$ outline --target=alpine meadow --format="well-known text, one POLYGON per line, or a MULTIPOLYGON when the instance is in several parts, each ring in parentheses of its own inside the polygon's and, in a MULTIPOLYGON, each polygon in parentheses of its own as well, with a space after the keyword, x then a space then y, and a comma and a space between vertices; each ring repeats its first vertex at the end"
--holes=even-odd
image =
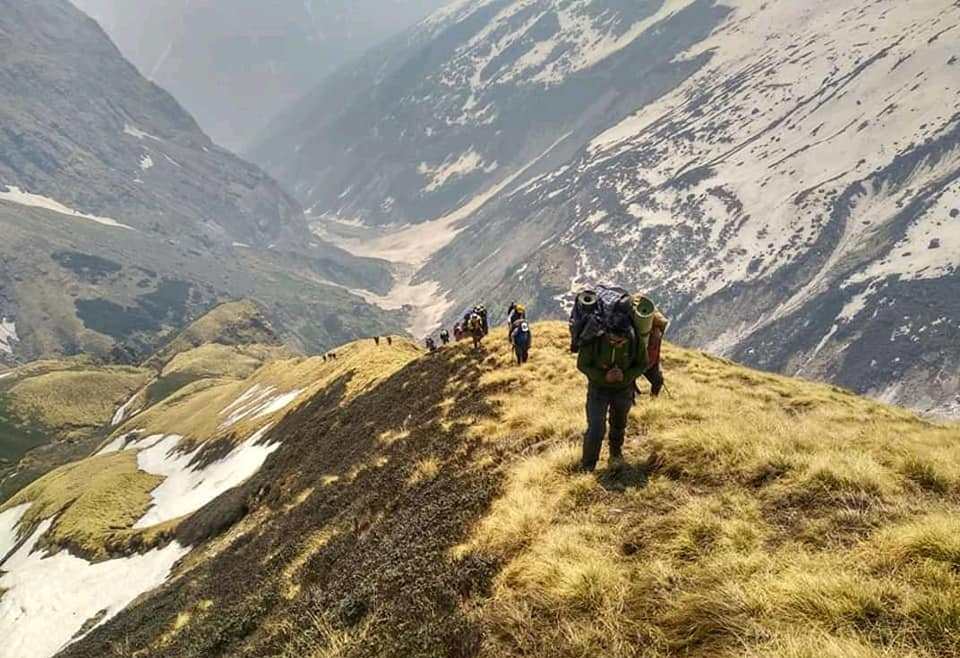
POLYGON ((960 2, 946 0, 0 0, 0 658, 956 658, 960 653, 960 2))

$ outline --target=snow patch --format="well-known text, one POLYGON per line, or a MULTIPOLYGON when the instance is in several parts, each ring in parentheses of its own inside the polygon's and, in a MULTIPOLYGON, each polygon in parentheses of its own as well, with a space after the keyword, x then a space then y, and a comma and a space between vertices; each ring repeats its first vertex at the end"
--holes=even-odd
POLYGON ((154 166, 154 162, 149 154, 144 154, 141 158, 139 165, 141 170, 145 171, 150 169, 154 166))
POLYGON ((90 220, 109 227, 136 230, 131 227, 108 218, 79 212, 53 199, 24 191, 15 186, 6 186, 6 192, 0 192, 0 201, 8 201, 24 206, 41 208, 53 211, 68 216, 90 220))
MULTIPOLYGON (((19 342, 19 338, 16 331, 16 326, 13 320, 9 320, 5 317, 0 317, 0 352, 12 354, 13 350, 12 343, 19 342)), ((13 373, 7 373, 6 377, 13 373)))
POLYGON ((219 429, 225 429, 245 419, 254 419, 263 417, 281 410, 289 405, 297 399, 304 389, 297 389, 283 393, 275 394, 276 386, 255 384, 236 400, 221 411, 221 416, 229 414, 224 422, 220 425, 219 429))
POLYGON ((0 564, 3 574, 0 578, 0 614, 0 658, 49 658, 73 641, 88 620, 97 619, 87 633, 102 625, 115 616, 142 594, 159 586, 167 580, 175 564, 191 550, 176 542, 144 554, 92 563, 77 557, 64 550, 52 555, 44 551, 34 552, 37 543, 52 525, 52 519, 46 519, 18 551, 0 564))
POLYGON ((484 159, 475 149, 472 148, 457 158, 449 157, 437 166, 430 166, 425 162, 421 162, 418 168, 419 173, 429 178, 429 182, 422 190, 427 193, 435 192, 451 181, 481 170, 485 173, 491 173, 499 167, 498 163, 485 164, 484 159))
MULTIPOLYGON (((117 410, 111 420, 111 426, 117 426, 127 418, 128 412, 131 405, 136 399, 139 393, 139 392, 132 396, 122 405, 117 410)), ((135 412, 130 414, 131 418, 137 412, 135 412)))
POLYGON ((177 452, 181 437, 174 435, 167 436, 146 449, 138 450, 137 459, 139 468, 146 472, 167 478, 150 493, 154 504, 142 518, 134 524, 133 528, 145 528, 187 515, 201 508, 223 493, 243 483, 257 472, 270 454, 280 447, 280 442, 267 445, 259 443, 271 426, 266 425, 224 457, 204 467, 191 465, 205 447, 201 446, 189 453, 177 452))
POLYGON ((123 131, 123 133, 141 140, 146 139, 150 139, 156 141, 163 141, 163 140, 142 130, 131 124, 125 124, 123 131))
POLYGON ((17 526, 24 515, 31 505, 31 503, 25 503, 0 512, 0 564, 4 559, 12 550, 17 543, 17 526))

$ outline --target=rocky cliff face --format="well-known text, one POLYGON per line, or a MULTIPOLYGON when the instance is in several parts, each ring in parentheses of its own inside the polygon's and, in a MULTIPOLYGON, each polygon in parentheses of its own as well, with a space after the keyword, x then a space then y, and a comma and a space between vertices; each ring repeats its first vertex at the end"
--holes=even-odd
POLYGON ((946 0, 918 5, 681 0, 632 3, 598 0, 567 3, 518 0, 461 4, 433 17, 383 62, 354 70, 343 105, 321 106, 322 91, 256 152, 317 215, 374 224, 444 219, 419 229, 441 235, 417 261, 424 266, 413 282, 436 282, 450 311, 479 298, 506 304, 514 295, 530 300, 541 315, 562 314, 574 289, 600 281, 614 281, 655 294, 673 316, 679 338, 769 369, 825 378, 890 399, 941 411, 957 409, 957 291, 960 256, 959 52, 953 35, 960 27, 960 7, 946 0))
POLYGON ((708 2, 680 3, 603 1, 563 3, 552 0, 456 3, 423 22, 417 29, 331 79, 274 124, 251 153, 318 214, 331 213, 372 223, 417 222, 443 214, 478 192, 520 171, 539 155, 542 170, 569 157, 584 140, 634 109, 637 105, 671 89, 700 66, 706 57, 676 63, 673 58, 709 34, 730 10, 708 2))

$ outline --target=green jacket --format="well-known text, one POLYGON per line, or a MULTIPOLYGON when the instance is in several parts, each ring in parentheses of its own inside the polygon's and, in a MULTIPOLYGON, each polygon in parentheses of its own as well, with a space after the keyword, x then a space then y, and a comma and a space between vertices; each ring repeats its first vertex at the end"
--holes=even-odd
POLYGON ((612 390, 620 390, 633 386, 637 378, 643 375, 646 368, 646 360, 643 355, 638 360, 636 352, 636 341, 630 339, 623 345, 619 347, 614 347, 605 335, 582 347, 578 356, 577 368, 586 375, 590 383, 602 388, 612 390), (606 383, 606 372, 615 366, 624 373, 623 381, 615 384, 606 383))

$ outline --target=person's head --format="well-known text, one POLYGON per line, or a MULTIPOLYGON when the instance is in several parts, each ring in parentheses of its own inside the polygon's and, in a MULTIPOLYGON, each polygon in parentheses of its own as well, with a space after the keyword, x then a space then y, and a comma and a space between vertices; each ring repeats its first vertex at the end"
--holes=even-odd
POLYGON ((629 317, 624 314, 617 314, 611 321, 607 329, 606 335, 609 342, 616 346, 622 345, 628 341, 632 328, 632 324, 629 317))

